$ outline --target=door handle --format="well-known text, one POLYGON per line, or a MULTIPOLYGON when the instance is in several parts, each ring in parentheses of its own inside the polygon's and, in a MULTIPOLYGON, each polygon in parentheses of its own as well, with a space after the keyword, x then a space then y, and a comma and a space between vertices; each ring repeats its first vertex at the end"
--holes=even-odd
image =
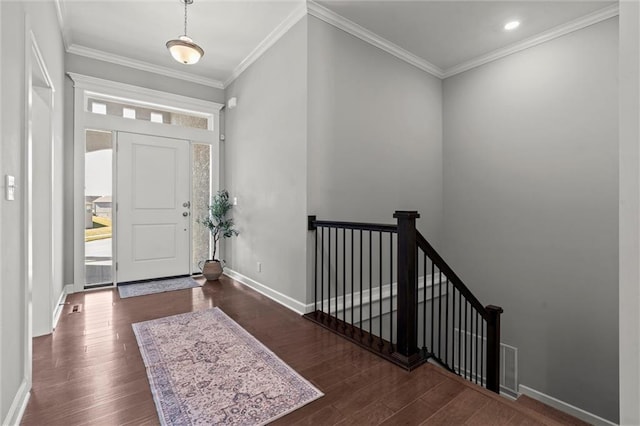
POLYGON ((183 207, 188 208, 190 207, 190 202, 188 201, 183 203, 183 207))
POLYGON ((184 212, 181 214, 185 217, 186 217, 190 214, 188 212, 184 212))

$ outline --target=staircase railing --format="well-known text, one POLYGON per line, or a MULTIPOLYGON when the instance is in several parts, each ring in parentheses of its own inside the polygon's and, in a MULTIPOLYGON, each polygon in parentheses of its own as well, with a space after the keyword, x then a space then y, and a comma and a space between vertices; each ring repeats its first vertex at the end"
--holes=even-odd
POLYGON ((495 306, 483 306, 416 228, 416 220, 420 215, 414 211, 397 211, 394 215, 398 223, 394 225, 328 221, 317 220, 315 216, 308 216, 308 229, 314 232, 314 311, 304 316, 309 319, 337 333, 363 347, 409 370, 413 369, 431 358, 449 370, 492 391, 499 392, 500 315, 503 309, 495 306))

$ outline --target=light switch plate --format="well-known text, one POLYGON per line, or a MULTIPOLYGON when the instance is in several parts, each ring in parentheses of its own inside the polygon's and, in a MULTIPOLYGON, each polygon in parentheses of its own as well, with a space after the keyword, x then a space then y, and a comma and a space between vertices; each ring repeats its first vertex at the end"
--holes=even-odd
POLYGON ((6 200, 11 201, 15 200, 15 177, 10 175, 5 175, 5 196, 6 200))

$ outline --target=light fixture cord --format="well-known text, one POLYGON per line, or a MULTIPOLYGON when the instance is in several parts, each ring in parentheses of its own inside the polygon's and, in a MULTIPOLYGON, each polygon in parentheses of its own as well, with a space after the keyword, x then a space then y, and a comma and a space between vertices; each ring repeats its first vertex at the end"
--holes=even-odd
POLYGON ((184 17, 184 35, 187 36, 187 5, 189 3, 185 0, 184 1, 185 8, 184 17))

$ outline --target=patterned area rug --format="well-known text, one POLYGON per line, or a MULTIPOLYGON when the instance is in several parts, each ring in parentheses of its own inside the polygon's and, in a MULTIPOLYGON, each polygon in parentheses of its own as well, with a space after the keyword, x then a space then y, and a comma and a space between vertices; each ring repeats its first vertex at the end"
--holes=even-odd
POLYGON ((118 290, 121 298, 126 298, 164 292, 185 289, 189 288, 200 287, 199 283, 189 277, 184 277, 180 278, 168 279, 118 286, 118 290))
POLYGON ((160 420, 163 425, 212 425, 216 424, 247 425, 265 424, 289 413, 324 395, 218 308, 214 308, 133 324, 133 328, 143 357, 160 420))

